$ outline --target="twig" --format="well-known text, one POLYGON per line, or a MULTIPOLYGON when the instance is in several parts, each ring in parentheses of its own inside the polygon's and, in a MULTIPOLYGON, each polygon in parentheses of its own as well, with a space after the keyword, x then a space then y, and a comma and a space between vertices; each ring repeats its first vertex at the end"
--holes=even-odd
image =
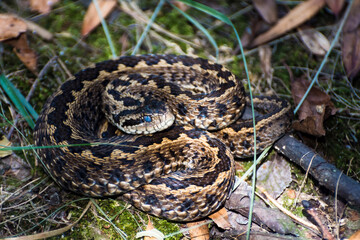
POLYGON ((335 193, 338 188, 338 195, 350 203, 351 205, 360 206, 360 183, 342 173, 341 171, 314 152, 313 150, 293 137, 294 136, 286 135, 275 143, 275 148, 291 160, 300 166, 305 170, 309 167, 312 158, 312 163, 309 172, 311 176, 317 180, 320 184, 335 193), (337 184, 338 180, 340 182, 337 184), (312 156, 317 155, 314 157, 312 156))
POLYGON ((317 232, 319 232, 318 228, 313 224, 310 222, 304 220, 295 215, 291 212, 286 209, 274 199, 270 196, 265 189, 259 186, 256 187, 261 191, 261 193, 265 195, 270 202, 275 205, 278 209, 286 214, 297 222, 317 232))

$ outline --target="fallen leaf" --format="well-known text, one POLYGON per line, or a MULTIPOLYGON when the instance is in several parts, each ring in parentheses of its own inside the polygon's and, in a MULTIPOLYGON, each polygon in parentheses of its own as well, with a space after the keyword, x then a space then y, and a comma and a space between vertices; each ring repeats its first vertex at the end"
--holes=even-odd
POLYGON ((344 5, 345 1, 346 0, 326 0, 326 3, 335 15, 338 16, 338 15, 342 9, 344 5))
POLYGON ((11 154, 6 157, 2 158, 0 162, 0 171, 2 174, 2 176, 12 176, 21 181, 26 181, 27 179, 31 177, 31 169, 29 165, 21 158, 15 154, 11 154))
POLYGON ((14 47, 14 51, 19 58, 25 65, 28 69, 32 71, 36 76, 37 74, 37 57, 35 51, 29 47, 26 35, 25 33, 22 33, 19 38, 8 40, 7 39, 6 43, 11 45, 14 47))
POLYGON ((164 234, 155 228, 154 227, 150 219, 150 217, 148 217, 148 224, 146 230, 144 231, 139 232, 136 234, 136 238, 144 238, 144 240, 161 240, 165 238, 164 234))
MULTIPOLYGON (((267 229, 267 227, 275 232, 282 234, 294 234, 296 231, 296 226, 289 217, 277 209, 273 209, 265 207, 260 201, 256 199, 254 203, 253 210, 253 220, 257 225, 262 226, 263 229, 267 229)), ((231 195, 228 201, 226 201, 225 206, 230 211, 230 221, 237 219, 236 221, 240 224, 245 224, 247 220, 234 216, 233 213, 234 212, 238 213, 247 218, 249 213, 250 205, 250 201, 251 187, 246 184, 242 183, 231 195)), ((230 229, 234 229, 234 224, 232 224, 230 229)))
POLYGON ((45 14, 49 13, 51 9, 52 6, 59 2, 59 0, 30 0, 30 8, 34 11, 41 12, 39 13, 45 14))
POLYGON ((301 3, 293 9, 284 17, 279 20, 274 27, 273 27, 268 31, 258 36, 252 43, 252 47, 257 46, 276 38, 281 35, 298 26, 309 19, 317 13, 325 4, 325 0, 309 0, 301 3))
POLYGON ((342 52, 342 56, 344 64, 347 74, 349 78, 354 78, 358 73, 360 69, 360 13, 359 15, 360 9, 360 0, 354 0, 348 17, 345 23, 343 30, 342 52))
POLYGON ((261 64, 261 68, 262 70, 263 76, 269 85, 270 87, 271 85, 271 84, 273 76, 273 69, 271 63, 272 51, 270 47, 271 46, 264 44, 266 45, 261 45, 259 48, 259 56, 261 64))
POLYGON ((274 0, 253 0, 253 3, 255 8, 266 22, 270 24, 272 24, 276 22, 278 18, 277 15, 277 8, 276 1, 274 0))
POLYGON ((27 24, 22 20, 12 15, 8 14, 0 14, 0 41, 3 41, 18 37, 20 34, 26 32, 27 28, 27 24))
POLYGON ((194 222, 186 223, 191 239, 192 240, 206 240, 210 239, 208 224, 204 224, 206 223, 206 220, 202 220, 204 221, 200 221, 194 222))
POLYGON ((230 229, 231 226, 229 222, 227 211, 225 208, 221 208, 221 209, 214 213, 209 216, 209 218, 213 220, 217 226, 223 229, 230 229))
POLYGON ((262 187, 276 200, 289 185, 292 181, 291 175, 291 171, 289 163, 283 159, 280 155, 274 155, 271 160, 267 161, 261 165, 257 171, 257 184, 262 187))
MULTIPOLYGON (((88 8, 84 18, 81 32, 82 36, 86 36, 100 24, 100 18, 94 3, 92 1, 88 8)), ((116 5, 117 1, 115 0, 98 0, 98 3, 102 17, 105 18, 110 14, 116 5)))
MULTIPOLYGON (((3 135, 0 140, 0 149, 2 148, 9 147, 11 146, 11 142, 7 139, 5 135, 3 135)), ((12 154, 12 151, 10 150, 1 150, 0 153, 0 158, 6 157, 12 154)))
POLYGON ((359 230, 353 234, 349 239, 350 240, 359 240, 360 238, 360 230, 359 230))
POLYGON ((326 37, 323 34, 316 30, 312 29, 308 29, 302 30, 300 28, 299 33, 300 37, 303 42, 306 46, 313 54, 317 55, 324 56, 330 48, 330 43, 326 37))
MULTIPOLYGON (((303 103, 299 109, 298 116, 299 120, 293 121, 293 128, 297 130, 311 135, 318 136, 324 136, 326 132, 323 126, 323 121, 329 116, 335 114, 337 110, 331 100, 330 96, 314 85, 310 91, 308 95, 303 103)), ((295 104, 298 104, 305 93, 310 84, 304 77, 292 81, 291 84, 292 97, 293 97, 295 104)))

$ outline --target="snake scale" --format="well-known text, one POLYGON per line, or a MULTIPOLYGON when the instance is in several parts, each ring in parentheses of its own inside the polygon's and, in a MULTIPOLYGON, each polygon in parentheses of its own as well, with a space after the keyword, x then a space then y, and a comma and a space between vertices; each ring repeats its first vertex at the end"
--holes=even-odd
MULTIPOLYGON (((222 66, 204 59, 186 56, 166 55, 143 55, 141 56, 126 56, 102 62, 81 71, 65 82, 60 87, 47 101, 36 123, 34 135, 36 146, 58 146, 47 148, 39 148, 38 152, 48 173, 63 187, 79 194, 96 197, 116 196, 121 195, 133 205, 146 213, 176 221, 191 221, 205 217, 221 207, 233 188, 235 171, 234 157, 247 157, 253 155, 253 127, 252 120, 240 119, 247 101, 243 85, 229 70, 222 66)), ((256 117, 257 145, 259 151, 271 144, 284 133, 290 122, 291 112, 288 102, 275 97, 254 97, 254 103, 256 108, 261 110, 264 114, 256 117)))

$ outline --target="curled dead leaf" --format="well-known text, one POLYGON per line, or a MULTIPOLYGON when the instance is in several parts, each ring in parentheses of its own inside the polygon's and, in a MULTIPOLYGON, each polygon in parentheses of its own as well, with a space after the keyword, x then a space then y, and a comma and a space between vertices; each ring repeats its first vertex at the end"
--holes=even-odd
MULTIPOLYGON (((331 100, 330 96, 317 87, 315 85, 310 91, 307 97, 301 106, 299 110, 298 115, 299 120, 293 121, 293 128, 297 130, 311 135, 318 136, 324 136, 326 132, 323 126, 324 120, 331 115, 335 114, 337 110, 331 100)), ((306 91, 310 84, 304 77, 292 81, 291 84, 292 97, 293 97, 295 104, 298 104, 304 95, 306 91)))
POLYGON ((22 33, 19 38, 13 39, 6 41, 6 43, 11 45, 14 47, 14 51, 19 58, 25 65, 28 69, 32 71, 36 76, 37 72, 37 56, 35 51, 29 47, 26 35, 25 33, 22 33))
POLYGON ((16 38, 22 33, 26 32, 27 28, 27 24, 22 20, 10 14, 0 14, 0 41, 3 41, 11 39, 16 38))
POLYGON ((321 33, 320 32, 313 29, 306 29, 304 30, 299 30, 299 34, 301 39, 306 46, 313 54, 317 55, 324 56, 326 53, 330 48, 330 43, 326 37, 321 33))

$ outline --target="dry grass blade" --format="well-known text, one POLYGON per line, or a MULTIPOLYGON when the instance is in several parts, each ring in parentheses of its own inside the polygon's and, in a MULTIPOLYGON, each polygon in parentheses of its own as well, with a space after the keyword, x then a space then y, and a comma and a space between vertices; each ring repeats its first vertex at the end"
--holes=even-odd
POLYGON ((92 204, 92 203, 90 200, 87 205, 78 219, 73 223, 65 227, 59 229, 41 233, 37 234, 29 235, 25 236, 17 237, 6 238, 6 240, 34 240, 47 238, 56 236, 61 234, 69 230, 79 222, 80 220, 85 214, 92 204))
POLYGON ((281 211, 286 214, 297 222, 317 232, 319 232, 318 228, 313 224, 298 217, 294 214, 286 209, 282 206, 274 199, 270 196, 264 188, 258 187, 262 194, 264 194, 269 201, 273 204, 281 211))
MULTIPOLYGON (((144 24, 147 24, 149 21, 149 19, 145 13, 133 2, 128 3, 124 1, 121 1, 120 9, 123 11, 135 19, 135 20, 144 24)), ((169 37, 175 40, 183 42, 195 48, 199 48, 200 46, 178 36, 166 30, 159 25, 153 22, 152 27, 153 29, 168 36, 169 37)))

